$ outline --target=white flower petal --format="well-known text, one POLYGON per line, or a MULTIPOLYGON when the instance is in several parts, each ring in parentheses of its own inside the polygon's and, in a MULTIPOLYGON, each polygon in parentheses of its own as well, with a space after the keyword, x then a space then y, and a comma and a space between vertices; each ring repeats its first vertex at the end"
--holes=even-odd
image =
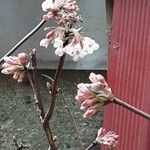
POLYGON ((55 51, 55 54, 59 56, 59 57, 63 56, 64 53, 63 48, 58 47, 55 51))
POLYGON ((53 44, 54 48, 63 47, 63 41, 61 39, 57 38, 55 38, 53 42, 54 46, 53 44))
POLYGON ((5 74, 10 74, 10 72, 6 69, 4 69, 0 71, 2 72, 0 73, 5 74))
POLYGON ((72 59, 74 60, 72 61, 78 61, 79 57, 78 55, 74 55, 72 59))
POLYGON ((46 48, 47 48, 50 42, 50 40, 46 38, 44 40, 43 38, 40 42, 40 46, 42 46, 46 48))
POLYGON ((53 0, 45 0, 42 4, 42 10, 46 12, 51 8, 53 7, 53 0))
POLYGON ((96 43, 94 44, 93 44, 92 48, 94 49, 92 50, 96 50, 99 49, 99 45, 100 44, 96 43))

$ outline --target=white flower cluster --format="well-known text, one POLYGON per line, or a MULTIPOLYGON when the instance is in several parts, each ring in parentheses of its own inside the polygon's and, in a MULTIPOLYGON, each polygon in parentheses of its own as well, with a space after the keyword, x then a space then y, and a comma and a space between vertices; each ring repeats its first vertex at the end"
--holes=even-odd
POLYGON ((79 6, 78 8, 76 0, 54 0, 54 3, 53 0, 46 0, 42 3, 42 7, 43 11, 47 12, 50 11, 58 11, 63 8, 64 9, 71 12, 77 12, 79 10, 79 6))
POLYGON ((80 17, 76 15, 79 9, 76 0, 45 0, 42 4, 42 10, 48 13, 42 17, 47 21, 50 20, 56 20, 58 24, 58 26, 54 29, 46 34, 46 38, 41 40, 40 45, 46 48, 48 47, 49 43, 53 43, 55 48, 56 48, 55 54, 61 57, 65 54, 71 55, 70 56, 74 59, 72 60, 76 61, 80 58, 84 58, 87 54, 91 54, 96 50, 100 47, 99 46, 95 41, 88 37, 84 37, 80 35, 81 28, 79 28, 78 24, 80 20, 80 17), (67 39, 67 44, 64 44, 65 43, 67 39))
POLYGON ((55 54, 61 57, 64 53, 68 54, 69 55, 73 58, 74 61, 78 61, 79 58, 84 58, 87 54, 91 54, 96 50, 100 47, 99 46, 95 41, 88 37, 83 37, 85 38, 81 38, 79 42, 75 42, 74 38, 67 46, 63 47, 63 41, 61 39, 57 38, 53 41, 54 45, 54 46, 56 49, 55 54))

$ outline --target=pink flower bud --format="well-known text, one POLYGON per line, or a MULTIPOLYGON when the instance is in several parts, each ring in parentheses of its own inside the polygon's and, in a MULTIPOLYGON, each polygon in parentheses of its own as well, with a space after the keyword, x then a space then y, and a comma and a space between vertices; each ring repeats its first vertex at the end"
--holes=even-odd
POLYGON ((21 64, 24 65, 25 64, 26 65, 28 61, 28 55, 25 53, 19 53, 18 55, 18 59, 19 59, 21 64))
POLYGON ((41 40, 40 45, 41 46, 45 47, 46 48, 48 47, 49 43, 52 43, 50 42, 54 43, 55 46, 56 44, 55 45, 56 41, 58 45, 58 38, 59 40, 59 44, 60 46, 60 42, 61 40, 61 45, 63 45, 63 43, 62 39, 64 35, 64 32, 62 28, 58 27, 56 28, 55 29, 51 31, 46 34, 46 38, 41 40))
POLYGON ((13 56, 5 57, 4 59, 5 63, 2 65, 3 69, 2 69, 1 73, 6 74, 13 74, 13 78, 17 80, 19 82, 21 82, 25 76, 25 68, 28 62, 29 58, 27 54, 25 53, 21 53, 16 57, 17 56, 13 56))
POLYGON ((4 60, 4 61, 10 65, 10 64, 13 65, 20 63, 19 62, 19 61, 18 57, 13 56, 15 57, 10 56, 9 57, 5 57, 4 60))
POLYGON ((115 146, 116 148, 116 146, 118 142, 119 135, 116 134, 112 131, 110 131, 106 133, 106 130, 102 128, 101 127, 98 131, 97 138, 96 137, 96 142, 100 144, 105 146, 105 147, 109 149, 113 149, 115 146))
POLYGON ((107 84, 104 78, 101 74, 97 74, 97 75, 94 73, 90 73, 89 80, 90 78, 90 81, 94 83, 99 82, 107 86, 107 84))
POLYGON ((87 118, 90 119, 97 115, 98 111, 98 109, 86 109, 88 110, 84 113, 83 118, 87 118))
POLYGON ((43 38, 40 42, 40 46, 42 46, 46 48, 47 48, 50 42, 50 40, 46 38, 44 40, 43 38))
POLYGON ((91 73, 89 79, 94 83, 87 84, 81 83, 77 85, 78 89, 77 94, 75 98, 80 104, 81 105, 80 109, 86 112, 84 113, 83 117, 86 118, 91 118, 95 116, 96 116, 99 111, 102 105, 103 106, 109 103, 109 100, 112 96, 111 90, 108 86, 108 85, 105 80, 103 76, 99 74, 97 74, 91 73))

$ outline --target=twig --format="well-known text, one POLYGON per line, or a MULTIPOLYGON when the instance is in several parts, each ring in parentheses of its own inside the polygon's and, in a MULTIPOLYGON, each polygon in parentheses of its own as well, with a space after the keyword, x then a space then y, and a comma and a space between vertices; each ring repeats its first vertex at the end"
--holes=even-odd
POLYGON ((42 122, 43 118, 42 120, 41 112, 37 104, 38 99, 37 101, 36 91, 34 85, 33 80, 31 76, 29 71, 27 71, 27 73, 28 79, 32 88, 34 95, 35 104, 37 113, 39 117, 41 122, 42 122))
POLYGON ((14 145, 16 148, 16 150, 21 150, 29 148, 31 145, 28 144, 28 145, 23 144, 21 141, 19 143, 18 140, 16 137, 17 136, 13 136, 12 142, 13 140, 14 145))
POLYGON ((91 145, 86 148, 85 150, 90 150, 92 148, 96 147, 98 144, 95 140, 91 145))
POLYGON ((131 105, 115 97, 114 97, 110 99, 110 101, 123 107, 141 116, 145 118, 146 119, 150 120, 150 114, 144 112, 139 109, 138 109, 131 105))
POLYGON ((32 72, 33 78, 34 79, 30 80, 34 82, 30 84, 34 87, 34 91, 33 89, 34 93, 35 105, 37 106, 37 110, 38 108, 41 112, 41 114, 40 114, 43 120, 45 115, 44 111, 44 107, 43 106, 41 97, 38 83, 37 75, 37 71, 36 56, 36 51, 34 48, 31 53, 31 58, 32 64, 31 62, 32 66, 32 72))
MULTIPOLYGON (((64 95, 62 90, 60 88, 59 90, 60 92, 64 102, 65 106, 65 107, 68 111, 69 115, 74 127, 75 131, 77 135, 78 140, 80 148, 80 150, 84 149, 82 148, 82 144, 80 134, 79 134, 77 125, 72 113, 70 108, 69 105, 69 104, 64 95)), ((52 82, 54 82, 54 81, 50 76, 43 74, 41 75, 47 78, 52 82)))
POLYGON ((56 150, 56 147, 53 139, 51 130, 49 124, 49 122, 46 122, 46 124, 43 124, 43 120, 45 115, 44 110, 44 109, 41 97, 38 83, 37 74, 37 70, 36 57, 36 53, 35 49, 33 49, 31 55, 32 64, 32 68, 33 80, 29 74, 28 72, 28 74, 29 80, 33 90, 34 94, 34 96, 36 107, 38 114, 39 115, 42 122, 43 128, 46 134, 47 138, 52 150, 56 150))
POLYGON ((54 79, 49 76, 45 74, 42 74, 42 76, 48 78, 51 82, 52 84, 54 81, 54 79))
POLYGON ((57 86, 61 72, 62 71, 65 58, 65 54, 61 57, 60 58, 60 59, 57 70, 55 74, 54 81, 52 85, 52 92, 51 90, 52 97, 50 106, 46 114, 45 115, 44 123, 48 122, 51 118, 53 114, 54 109, 56 100, 57 88, 57 86))
POLYGON ((69 115, 74 127, 75 131, 77 135, 78 140, 80 148, 80 150, 83 150, 81 138, 79 132, 77 125, 72 113, 70 108, 69 105, 69 104, 64 95, 63 92, 59 89, 60 92, 62 96, 65 106, 65 107, 68 111, 69 115))
MULTIPOLYGON (((51 97, 52 95, 50 106, 46 114, 45 113, 44 124, 50 120, 53 114, 54 109, 56 100, 57 88, 57 87, 61 73, 62 72, 65 59, 65 55, 64 53, 62 57, 60 57, 60 58, 58 66, 55 74, 54 81, 52 85, 52 90, 50 89, 48 90, 51 90, 51 97)), ((68 40, 67 39, 63 45, 64 48, 68 43, 68 40)), ((66 34, 67 36, 67 33, 66 34)))
POLYGON ((43 128, 46 134, 48 141, 50 145, 51 150, 57 150, 55 144, 52 134, 49 123, 48 121, 46 124, 43 124, 43 128))
POLYGON ((0 65, 4 60, 2 59, 5 59, 3 58, 12 54, 14 52, 26 41, 35 33, 37 32, 35 31, 38 31, 43 25, 46 21, 44 20, 42 20, 37 26, 24 37, 23 36, 23 40, 22 38, 12 49, 10 49, 8 53, 3 56, 0 60, 0 65))

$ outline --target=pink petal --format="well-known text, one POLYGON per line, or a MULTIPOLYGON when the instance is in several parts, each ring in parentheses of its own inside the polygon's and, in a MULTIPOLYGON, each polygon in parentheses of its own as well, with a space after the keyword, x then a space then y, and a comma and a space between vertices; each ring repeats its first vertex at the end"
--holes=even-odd
POLYGON ((4 60, 5 62, 11 65, 13 65, 18 64, 18 60, 17 57, 16 57, 8 56, 10 57, 5 57, 4 60))
POLYGON ((17 82, 18 80, 18 82, 22 82, 25 76, 25 72, 20 72, 19 75, 17 82))
POLYGON ((42 46, 46 48, 47 48, 50 42, 50 40, 46 38, 44 40, 43 38, 40 42, 40 46, 42 46))
POLYGON ((11 65, 5 62, 2 66, 4 68, 6 68, 10 66, 11 65))
POLYGON ((21 64, 26 64, 27 63, 29 58, 27 54, 25 53, 21 53, 17 55, 19 56, 18 57, 20 60, 21 64))
POLYGON ((10 66, 6 68, 9 73, 10 71, 10 74, 14 74, 14 72, 18 69, 17 65, 14 65, 10 66))
POLYGON ((5 74, 10 74, 10 72, 6 69, 4 69, 0 71, 2 72, 0 73, 5 74))
POLYGON ((88 99, 81 103, 81 105, 80 109, 83 110, 87 109, 87 108, 91 107, 97 102, 98 102, 96 98, 91 98, 93 99, 88 99))
POLYGON ((97 109, 91 109, 93 110, 89 109, 84 113, 83 118, 89 118, 90 119, 97 115, 98 112, 97 109))
POLYGON ((19 78, 19 74, 20 74, 18 71, 14 73, 13 78, 13 79, 17 79, 16 80, 19 78))

